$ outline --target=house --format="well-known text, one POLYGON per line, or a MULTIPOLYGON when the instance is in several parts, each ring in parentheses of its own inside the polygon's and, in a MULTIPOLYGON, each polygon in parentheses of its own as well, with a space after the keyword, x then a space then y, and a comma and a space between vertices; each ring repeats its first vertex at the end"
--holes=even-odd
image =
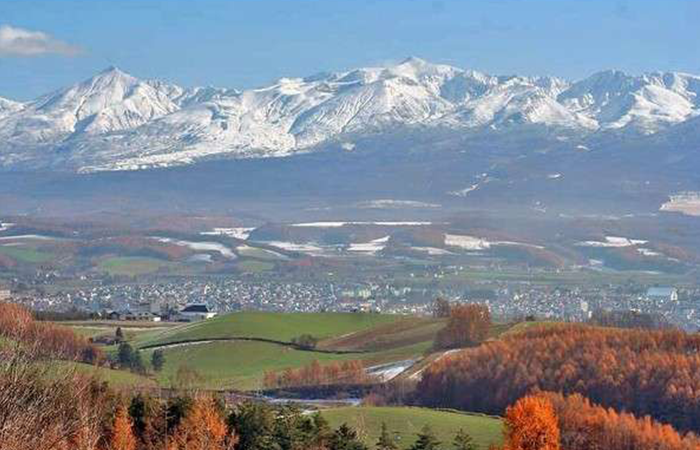
POLYGON ((678 302, 678 292, 676 288, 670 287, 651 287, 647 290, 646 297, 647 299, 653 301, 662 303, 669 302, 678 302))
POLYGON ((192 322, 196 321, 209 319, 215 317, 217 313, 209 310, 208 306, 205 304, 192 304, 187 306, 179 312, 178 317, 178 321, 192 322))
POLYGON ((11 298, 11 291, 8 289, 4 289, 0 287, 0 302, 5 301, 9 301, 11 298))
POLYGON ((136 311, 128 311, 124 316, 123 320, 134 321, 141 321, 160 322, 161 320, 160 316, 156 315, 149 311, 138 310, 136 311))

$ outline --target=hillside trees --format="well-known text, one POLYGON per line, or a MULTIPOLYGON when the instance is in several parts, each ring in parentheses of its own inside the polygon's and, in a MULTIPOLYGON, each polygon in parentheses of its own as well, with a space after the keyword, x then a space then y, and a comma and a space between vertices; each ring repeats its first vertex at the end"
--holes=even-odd
POLYGON ((109 450, 136 450, 136 439, 133 432, 132 425, 132 421, 125 406, 120 405, 115 412, 113 425, 110 435, 110 439, 109 450))
POLYGON ((683 431, 700 431, 700 376, 700 336, 671 330, 655 331, 600 328, 583 325, 561 325, 552 327, 536 327, 444 357, 426 369, 416 391, 419 402, 425 405, 449 407, 502 415, 506 407, 534 390, 582 394, 601 405, 631 412, 641 416, 648 415, 660 421, 671 424, 683 431))
POLYGON ((213 399, 208 397, 202 397, 195 400, 190 410, 177 427, 174 435, 171 440, 168 450, 228 450, 233 449, 237 439, 235 434, 229 430, 213 399))
POLYGON ((317 359, 310 364, 296 369, 288 368, 281 372, 269 371, 264 374, 263 381, 263 385, 266 389, 311 386, 318 386, 340 384, 361 384, 368 383, 374 379, 366 373, 365 368, 362 362, 358 360, 352 360, 340 362, 334 362, 330 364, 322 366, 317 359))
POLYGON ((456 348, 476 345, 482 342, 487 338, 491 323, 491 319, 488 307, 484 305, 474 304, 467 304, 465 305, 452 305, 450 309, 448 322, 445 328, 436 335, 434 346, 439 349, 456 348))
POLYGON ((71 329, 46 322, 35 321, 30 311, 20 305, 0 302, 0 337, 32 347, 35 357, 50 358, 79 361, 93 364, 101 362, 104 358, 103 353, 85 338, 74 333, 71 329))
POLYGON ((553 405, 547 397, 527 396, 517 401, 514 405, 507 408, 505 418, 505 443, 504 450, 560 450, 560 437, 559 426, 553 405))

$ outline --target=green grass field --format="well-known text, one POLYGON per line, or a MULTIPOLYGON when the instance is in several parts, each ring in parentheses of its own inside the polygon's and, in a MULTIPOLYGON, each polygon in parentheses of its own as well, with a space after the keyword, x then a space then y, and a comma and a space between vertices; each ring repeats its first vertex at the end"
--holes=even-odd
POLYGON ((241 312, 224 315, 205 321, 190 324, 160 332, 149 333, 136 340, 136 345, 140 346, 156 344, 163 344, 185 340, 198 339, 249 337, 275 340, 289 343, 293 338, 303 334, 310 334, 319 339, 328 339, 368 329, 400 320, 403 316, 372 314, 344 313, 285 313, 241 312))
MULTIPOLYGON (((230 388, 244 390, 253 390, 261 388, 262 375, 268 370, 282 370, 288 367, 298 367, 319 359, 322 364, 341 359, 353 359, 348 355, 335 355, 296 350, 292 348, 270 343, 246 341, 236 341, 234 342, 218 342, 172 347, 164 349, 166 363, 163 370, 157 377, 159 383, 165 387, 171 386, 178 368, 184 365, 196 370, 203 378, 200 382, 196 383, 197 387, 220 390, 230 388)), ((150 361, 152 352, 147 350, 141 353, 145 361, 150 361)))
POLYGON ((0 253, 15 260, 15 261, 23 263, 36 264, 44 263, 53 259, 54 255, 50 253, 22 246, 12 246, 2 245, 0 248, 0 253))
POLYGON ((105 272, 111 275, 122 275, 131 276, 142 275, 156 272, 161 269, 169 267, 171 263, 159 259, 143 257, 113 257, 101 261, 97 266, 98 270, 105 272))
POLYGON ((275 265, 271 262, 254 260, 245 260, 237 263, 236 267, 244 272, 257 273, 268 271, 274 269, 275 265))
POLYGON ((424 408, 402 407, 344 407, 324 410, 320 412, 329 422, 333 428, 345 423, 356 429, 367 445, 373 448, 377 441, 382 423, 386 423, 388 429, 395 437, 397 445, 404 449, 410 447, 416 439, 416 435, 424 425, 428 424, 441 442, 441 448, 450 448, 455 434, 460 428, 472 436, 479 449, 487 449, 491 443, 499 444, 502 440, 502 423, 500 419, 494 417, 428 409, 424 408))
POLYGON ((117 388, 152 387, 158 386, 155 381, 147 377, 121 370, 115 370, 104 367, 98 367, 83 363, 63 362, 57 362, 58 366, 75 369, 78 373, 94 376, 99 380, 106 381, 111 386, 117 388))

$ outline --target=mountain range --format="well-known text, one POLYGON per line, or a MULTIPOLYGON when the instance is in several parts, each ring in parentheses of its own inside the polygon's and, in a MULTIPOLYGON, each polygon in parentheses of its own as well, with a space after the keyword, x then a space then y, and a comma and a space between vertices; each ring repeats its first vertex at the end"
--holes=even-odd
POLYGON ((186 88, 156 80, 141 80, 112 67, 87 80, 25 103, 0 98, 0 168, 4 170, 55 170, 85 172, 141 169, 184 165, 211 159, 269 158, 324 151, 354 152, 369 138, 384 145, 410 146, 410 135, 425 143, 449 136, 474 139, 495 134, 526 151, 534 133, 540 141, 582 151, 607 148, 629 140, 644 146, 681 144, 695 149, 700 141, 700 76, 674 72, 629 75, 619 71, 604 71, 575 82, 552 77, 498 76, 409 58, 396 65, 313 75, 305 78, 282 78, 270 86, 246 90, 206 87, 186 88))

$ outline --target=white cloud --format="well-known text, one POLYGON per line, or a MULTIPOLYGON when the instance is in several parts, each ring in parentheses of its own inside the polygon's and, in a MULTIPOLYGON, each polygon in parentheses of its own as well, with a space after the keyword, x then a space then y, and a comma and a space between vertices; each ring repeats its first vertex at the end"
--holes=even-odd
POLYGON ((79 54, 81 50, 77 47, 57 39, 45 33, 38 31, 33 31, 2 24, 0 27, 0 56, 6 55, 30 57, 51 54, 55 54, 67 56, 73 56, 79 54))

